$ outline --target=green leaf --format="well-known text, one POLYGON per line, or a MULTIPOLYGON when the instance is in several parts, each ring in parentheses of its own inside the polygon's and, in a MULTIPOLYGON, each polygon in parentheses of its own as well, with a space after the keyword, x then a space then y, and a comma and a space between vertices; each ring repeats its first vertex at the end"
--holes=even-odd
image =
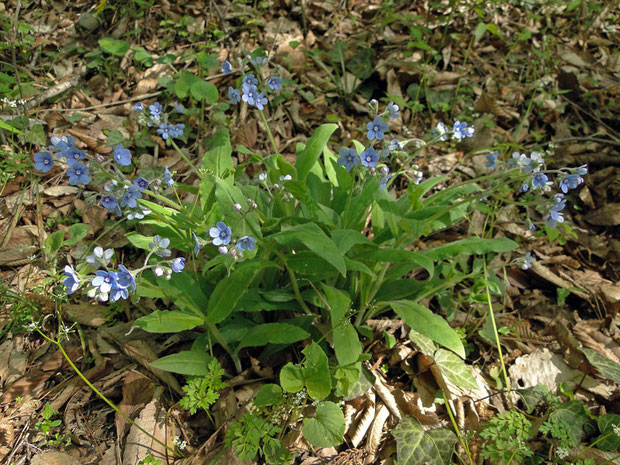
POLYGON ((158 310, 150 314, 137 319, 134 323, 134 326, 151 333, 173 333, 191 329, 204 323, 204 319, 196 315, 175 310, 173 311, 162 311, 158 310))
POLYGON ((208 141, 210 148, 203 156, 202 164, 202 168, 211 172, 219 177, 223 177, 226 172, 234 168, 232 157, 232 147, 230 141, 230 134, 227 128, 219 127, 216 132, 208 141))
POLYGON ((307 142, 306 147, 297 157, 295 165, 297 173, 297 180, 304 181, 314 165, 318 160, 329 139, 338 126, 330 123, 319 126, 307 142))
POLYGON ((582 348, 581 350, 585 355, 589 362, 596 368, 600 375, 617 383, 620 383, 620 364, 617 363, 601 355, 595 350, 587 348, 582 348))
POLYGON ((151 367, 171 372, 186 375, 191 375, 202 376, 210 374, 208 363, 214 358, 205 352, 195 351, 183 351, 178 353, 169 355, 158 359, 150 363, 151 367))
POLYGON ((302 351, 306 358, 302 372, 304 383, 310 396, 316 400, 320 400, 328 396, 331 390, 331 377, 329 372, 328 359, 322 348, 313 341, 312 344, 302 351))
POLYGON ((380 189, 380 182, 378 177, 372 177, 365 183, 361 194, 353 197, 347 209, 344 211, 342 223, 344 229, 349 228, 357 230, 360 230, 365 223, 370 212, 369 208, 377 193, 380 189))
POLYGON ((268 266, 276 266, 275 264, 262 260, 255 259, 241 263, 231 272, 230 276, 219 282, 210 297, 207 308, 207 320, 212 323, 219 323, 228 317, 235 307, 236 304, 248 288, 251 282, 259 271, 268 266))
POLYGON ((434 342, 429 338, 412 329, 409 332, 409 338, 423 354, 428 356, 432 356, 437 349, 434 342))
POLYGON ((421 254, 436 261, 442 260, 455 257, 460 254, 465 254, 469 255, 476 254, 483 254, 493 252, 506 252, 518 248, 518 244, 510 239, 506 238, 487 239, 474 237, 454 241, 444 245, 418 252, 421 254))
POLYGON ((85 238, 88 233, 88 225, 80 223, 72 225, 67 231, 72 237, 64 241, 64 245, 68 246, 73 245, 77 243, 84 238, 85 238))
POLYGON ((100 48, 105 52, 114 55, 118 57, 123 57, 130 47, 129 43, 127 41, 114 39, 115 38, 103 38, 98 41, 100 48))
POLYGON ((598 438, 594 438, 594 441, 598 441, 596 447, 601 450, 612 451, 616 451, 620 446, 620 435, 617 434, 615 427, 620 427, 620 415, 616 414, 604 414, 596 418, 598 429, 599 427, 600 435, 598 438))
POLYGON ((334 230, 332 233, 332 238, 338 249, 342 254, 346 254, 352 247, 359 244, 372 245, 372 242, 368 238, 358 231, 349 229, 347 230, 341 229, 339 230, 334 230))
POLYGON ((315 447, 330 447, 338 445, 342 443, 345 430, 345 422, 344 415, 340 408, 334 403, 329 401, 323 401, 317 405, 315 418, 305 418, 303 423, 302 430, 305 438, 315 447))
POLYGON ((459 336, 448 324, 441 316, 435 314, 430 310, 424 306, 410 301, 393 301, 389 303, 397 314, 404 320, 406 324, 419 333, 429 338, 435 342, 453 351, 464 359, 465 357, 465 351, 463 345, 459 336))
POLYGON ((195 83, 200 81, 199 77, 187 71, 182 71, 179 77, 176 81, 174 85, 174 89, 176 94, 178 98, 182 99, 186 98, 192 87, 195 83))
POLYGON ((219 96, 218 91, 216 86, 210 82, 204 80, 200 80, 192 83, 190 90, 191 94, 195 99, 200 101, 203 100, 208 104, 211 105, 216 103, 219 96))
POLYGON ((142 47, 138 47, 133 49, 134 53, 134 60, 139 63, 143 64, 144 66, 149 67, 153 66, 154 60, 152 56, 142 47))
POLYGON ((476 43, 480 41, 487 29, 487 24, 483 23, 485 22, 480 22, 476 27, 474 34, 475 41, 476 43))
POLYGON ((570 437, 573 447, 578 445, 581 441, 583 434, 583 426, 589 420, 582 401, 578 400, 574 400, 563 403, 549 415, 549 420, 564 424, 566 430, 570 437))
POLYGON ((449 465, 457 439, 456 435, 451 431, 447 429, 436 429, 424 431, 420 423, 415 418, 407 416, 403 418, 399 424, 392 430, 392 434, 396 440, 398 465, 418 465, 422 464, 431 465, 449 465))
POLYGON ((431 277, 434 275, 434 265, 433 260, 419 252, 387 248, 381 248, 376 250, 359 254, 354 257, 357 259, 367 260, 371 262, 405 263, 411 263, 421 267, 428 271, 431 277))
POLYGON ((282 388, 276 384, 264 384, 261 388, 256 395, 254 401, 254 405, 257 407, 264 407, 276 405, 280 405, 284 399, 282 388))
POLYGON ((331 264, 344 276, 346 273, 346 266, 343 255, 332 240, 314 223, 306 223, 285 230, 269 236, 282 245, 302 244, 315 253, 326 260, 331 264))
POLYGON ((351 303, 348 293, 330 286, 323 284, 326 300, 331 309, 332 333, 334 348, 338 362, 342 366, 351 364, 357 362, 360 354, 362 353, 362 346, 356 330, 351 324, 347 316, 351 303))
POLYGON ((452 352, 441 349, 438 349, 433 355, 433 357, 442 374, 452 383, 457 386, 464 389, 478 389, 478 385, 470 369, 465 363, 465 362, 452 352))
POLYGON ((269 343, 278 344, 290 344, 310 337, 309 333, 300 327, 286 323, 266 323, 251 328, 245 335, 238 346, 237 351, 244 347, 259 346, 263 346, 269 343))
POLYGON ((294 393, 300 391, 304 386, 304 382, 302 370, 302 367, 298 365, 294 365, 292 362, 288 362, 282 369, 280 373, 280 384, 283 390, 287 392, 294 393))
POLYGON ((51 256, 58 252, 58 251, 62 246, 65 235, 65 231, 60 230, 53 233, 46 238, 44 245, 46 254, 51 256))

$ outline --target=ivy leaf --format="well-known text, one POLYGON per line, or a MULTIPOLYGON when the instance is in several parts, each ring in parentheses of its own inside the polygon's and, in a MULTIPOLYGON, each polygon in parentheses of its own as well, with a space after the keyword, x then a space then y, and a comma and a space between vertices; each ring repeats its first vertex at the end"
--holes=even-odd
POLYGON ((452 352, 442 349, 438 349, 433 355, 435 362, 440 369, 441 373, 451 382, 460 388, 469 389, 477 389, 478 385, 470 369, 465 363, 465 362, 452 352))
POLYGON ((583 403, 578 400, 563 402, 558 408, 549 415, 549 423, 551 424, 556 423, 564 425, 568 434, 569 434, 574 446, 578 445, 581 441, 583 434, 583 427, 588 419, 583 403))
POLYGON ((414 417, 404 417, 392 432, 397 444, 397 456, 399 465, 417 465, 421 464, 434 465, 450 465, 450 459, 453 454, 457 438, 453 432, 447 429, 437 429, 424 431, 420 423, 414 417))
POLYGON ((313 445, 317 447, 330 447, 338 445, 342 443, 345 430, 345 422, 344 415, 340 408, 334 403, 329 401, 323 401, 317 405, 315 418, 305 418, 303 423, 302 430, 305 438, 313 445))
POLYGON ((605 414, 596 418, 598 428, 600 432, 600 436, 593 441, 598 441, 600 438, 600 442, 597 442, 596 447, 601 450, 612 451, 616 451, 620 446, 620 436, 618 436, 614 427, 616 428, 620 427, 620 415, 616 414, 605 414), (603 436, 607 436, 603 440, 603 436))
POLYGON ((588 360, 598 371, 600 375, 617 383, 620 383, 620 364, 617 363, 601 355, 595 350, 587 348, 582 348, 581 350, 585 355, 588 360))

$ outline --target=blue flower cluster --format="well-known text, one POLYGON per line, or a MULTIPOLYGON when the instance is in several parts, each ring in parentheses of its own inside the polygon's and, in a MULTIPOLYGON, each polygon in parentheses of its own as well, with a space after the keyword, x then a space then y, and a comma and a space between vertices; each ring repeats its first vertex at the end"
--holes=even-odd
POLYGON ((104 249, 98 246, 94 248, 93 254, 86 257, 82 270, 90 273, 94 271, 94 275, 89 274, 82 276, 76 271, 72 265, 65 265, 64 270, 65 278, 63 282, 67 295, 74 293, 84 284, 90 283, 86 295, 101 302, 109 301, 114 303, 120 299, 128 299, 130 291, 135 293, 136 287, 136 277, 145 270, 152 268, 156 276, 166 275, 166 279, 170 279, 172 273, 179 273, 185 268, 185 258, 179 257, 170 260, 162 261, 154 265, 147 264, 150 257, 154 254, 164 258, 171 257, 171 251, 167 248, 170 243, 169 239, 153 236, 153 242, 149 244, 151 251, 146 258, 144 267, 131 271, 120 263, 117 270, 110 269, 109 264, 115 252, 111 249, 104 249))
MULTIPOLYGON (((209 229, 209 236, 213 245, 218 247, 218 251, 222 254, 230 254, 236 261, 244 251, 252 251, 255 249, 257 240, 253 237, 246 235, 239 237, 232 248, 231 244, 232 238, 232 229, 220 220, 215 226, 209 229)), ((192 231, 194 242, 194 247, 193 251, 195 256, 197 256, 204 243, 209 243, 202 240, 192 231)), ((235 204, 235 209, 240 212, 243 207, 239 204, 235 204)), ((256 204, 249 199, 248 198, 251 208, 256 208, 256 204)))
MULTIPOLYGON (((376 175, 378 167, 381 175, 380 182, 381 189, 385 189, 392 176, 387 165, 379 166, 381 158, 387 158, 394 151, 403 149, 403 145, 397 140, 393 139, 389 143, 385 144, 379 152, 373 147, 369 147, 358 154, 355 148, 347 148, 343 147, 339 151, 340 156, 336 162, 343 167, 349 172, 355 167, 360 165, 369 169, 372 175, 376 175)), ((387 120, 394 119, 399 117, 399 106, 393 102, 389 102, 384 112, 366 124, 367 138, 370 142, 377 141, 384 141, 385 133, 389 128, 387 120)), ((416 169, 413 174, 413 178, 417 184, 422 180, 422 174, 416 169)), ((378 108, 378 103, 375 99, 370 102, 370 108, 376 112, 378 108)))
MULTIPOLYGON (((259 88, 259 80, 253 73, 249 73, 242 76, 240 89, 229 86, 228 91, 228 97, 232 104, 234 105, 242 101, 254 106, 259 110, 263 110, 268 102, 265 92, 261 92, 259 88)), ((244 63, 250 63, 257 69, 268 64, 268 58, 261 56, 253 56, 249 55, 244 59, 244 63)), ((275 76, 270 76, 265 81, 266 87, 264 90, 278 91, 282 86, 282 78, 275 76)), ((229 74, 233 72, 232 64, 228 61, 223 61, 221 71, 225 74, 229 74)))
POLYGON ((47 148, 50 151, 35 153, 34 158, 34 168, 45 173, 50 171, 54 164, 54 159, 51 153, 56 153, 57 159, 63 159, 68 168, 66 173, 69 177, 69 184, 74 185, 85 185, 90 183, 90 172, 88 167, 82 162, 86 157, 86 153, 82 150, 75 147, 75 142, 72 136, 68 136, 54 137, 50 138, 51 145, 47 148))
POLYGON ((474 126, 468 126, 466 122, 462 122, 458 120, 455 121, 451 130, 446 127, 443 122, 439 122, 435 128, 434 131, 439 140, 444 141, 448 140, 449 136, 459 141, 464 138, 469 138, 473 137, 474 133, 474 126))
MULTIPOLYGON (((148 106, 148 110, 145 110, 144 105, 140 102, 133 106, 135 111, 140 112, 139 122, 145 124, 149 127, 157 127, 157 132, 162 138, 164 140, 181 138, 183 136, 185 125, 181 123, 173 124, 168 122, 169 116, 163 112, 163 107, 158 101, 148 106)), ((174 109, 178 113, 184 113, 184 107, 176 101, 172 104, 174 109)))

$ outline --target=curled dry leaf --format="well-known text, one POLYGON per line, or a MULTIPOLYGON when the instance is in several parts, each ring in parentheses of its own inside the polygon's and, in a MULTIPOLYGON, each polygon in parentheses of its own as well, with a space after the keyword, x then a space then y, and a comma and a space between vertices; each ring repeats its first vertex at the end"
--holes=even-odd
POLYGON ((365 449, 370 453, 365 463, 372 463, 376 455, 381 439, 384 426, 390 414, 389 409, 383 404, 379 404, 376 413, 376 415, 369 433, 365 449))
POLYGON ((364 412, 356 429, 351 437, 351 441, 352 445, 356 448, 360 445, 372 423, 374 419, 375 415, 375 400, 376 398, 373 390, 366 394, 368 402, 368 407, 364 412))

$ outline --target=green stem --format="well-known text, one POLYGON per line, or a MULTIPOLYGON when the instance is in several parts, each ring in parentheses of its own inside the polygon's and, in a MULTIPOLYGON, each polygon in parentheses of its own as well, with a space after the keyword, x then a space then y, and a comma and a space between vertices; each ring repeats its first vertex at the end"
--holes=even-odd
POLYGON ((454 416, 449 402, 445 392, 442 389, 442 394, 450 420, 460 442, 467 455, 470 465, 474 465, 475 462, 473 460, 467 443, 464 439, 457 424, 454 416))
POLYGON ((294 272, 288 265, 286 259, 282 253, 274 247, 267 246, 275 255, 279 257, 287 271, 290 277, 296 299, 304 311, 304 312, 308 314, 312 314, 312 312, 303 299, 301 295, 298 283, 296 276, 294 272))
MULTIPOLYGON (((585 452, 593 447, 600 442, 611 436, 615 435, 617 434, 613 431, 612 431, 607 434, 603 436, 600 437, 581 451, 574 460, 577 461, 585 452)), ((614 461, 612 459, 612 461, 610 463, 614 461)))
POLYGON ((147 431, 135 422, 123 412, 112 402, 92 384, 76 366, 66 352, 60 342, 50 338, 38 329, 37 330, 40 335, 50 342, 56 345, 59 349, 64 357, 71 367, 87 386, 116 412, 126 420, 130 424, 135 427, 176 456, 177 455, 175 450, 167 445, 147 431))
POLYGON ((483 265, 485 280, 485 286, 487 298, 487 302, 489 309, 489 313, 491 320, 492 324, 497 347, 501 366, 506 385, 505 387, 509 392, 510 388, 510 384, 505 365, 498 332, 494 315, 494 311, 492 305, 491 297, 491 293, 488 284, 488 272, 486 262, 484 259, 483 265))
POLYGON ((198 178, 202 180, 203 179, 203 175, 195 166, 191 161, 185 154, 178 146, 175 141, 171 138, 169 139, 171 143, 171 144, 192 170, 198 177, 198 178))
POLYGON ((215 339, 230 356, 238 373, 242 371, 241 363, 236 352, 232 350, 223 338, 217 327, 212 323, 206 320, 205 324, 209 332, 209 333, 213 335, 215 339))
POLYGON ((266 128, 269 139, 273 147, 276 154, 280 156, 280 153, 276 145, 275 140, 271 131, 269 125, 265 116, 263 110, 259 110, 260 115, 266 128))

